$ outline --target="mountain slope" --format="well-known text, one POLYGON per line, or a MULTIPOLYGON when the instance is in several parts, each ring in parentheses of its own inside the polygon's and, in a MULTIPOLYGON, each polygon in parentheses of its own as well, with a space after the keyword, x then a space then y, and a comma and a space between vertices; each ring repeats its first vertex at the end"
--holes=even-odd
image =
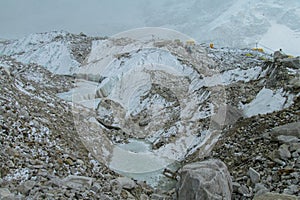
POLYGON ((63 32, 55 33, 34 34, 20 41, 5 41, 1 43, 2 52, 6 54, 0 56, 0 133, 2 149, 0 151, 0 194, 7 193, 13 196, 35 199, 47 196, 62 198, 116 199, 129 198, 136 199, 159 198, 172 199, 176 198, 177 170, 188 162, 197 161, 210 157, 220 157, 228 166, 236 187, 233 192, 236 198, 250 198, 259 193, 247 174, 248 167, 253 167, 261 177, 259 184, 265 184, 266 190, 298 195, 299 171, 299 138, 281 138, 279 142, 270 139, 265 133, 277 126, 299 121, 300 71, 300 57, 275 59, 266 53, 249 49, 225 48, 211 48, 206 44, 194 44, 186 45, 186 36, 182 37, 182 41, 173 39, 184 35, 174 31, 171 40, 161 39, 170 33, 167 29, 152 32, 158 29, 143 29, 128 32, 116 37, 103 39, 71 34, 63 32), (47 52, 45 67, 33 63, 27 64, 24 55, 28 55, 31 62, 36 62, 45 55, 34 52, 47 52), (66 54, 75 62, 74 66, 63 65, 61 54, 66 54), (67 51, 56 46, 57 43, 65 45, 67 51), (278 151, 283 148, 286 154, 284 158, 278 151), (66 71, 68 76, 53 74, 66 71), (78 69, 74 75, 71 67, 78 69), (172 175, 165 175, 165 171, 170 171, 172 175), (283 147, 278 144, 284 140, 283 147), (294 184, 290 189, 290 183, 294 184))
POLYGON ((300 13, 299 15, 300 3, 297 1, 280 1, 276 0, 260 1, 256 0, 248 1, 223 1, 219 0, 209 1, 205 0, 197 1, 183 1, 169 0, 161 3, 150 1, 146 4, 144 17, 146 26, 159 26, 171 28, 190 35, 200 42, 212 42, 220 46, 243 47, 255 47, 256 43, 267 46, 273 50, 277 50, 282 47, 288 53, 296 55, 300 55, 300 50, 297 48, 300 43, 300 13), (269 30, 273 33, 279 32, 283 29, 288 29, 294 34, 283 34, 267 38, 277 45, 271 45, 271 42, 266 42, 264 36, 269 30), (277 30, 272 29, 274 23, 281 25, 281 29, 277 30), (280 40, 285 39, 287 45, 283 46, 283 43, 275 43, 280 40))
POLYGON ((14 58, 18 61, 26 64, 33 63, 44 66, 45 67, 52 72, 58 74, 72 75, 78 68, 85 57, 88 53, 91 46, 91 40, 93 39, 82 34, 78 35, 71 34, 63 31, 52 31, 54 32, 40 33, 32 34, 21 39, 17 40, 13 40, 3 41, 0 45, 0 54, 10 56, 14 58), (76 54, 74 53, 76 50, 76 54))

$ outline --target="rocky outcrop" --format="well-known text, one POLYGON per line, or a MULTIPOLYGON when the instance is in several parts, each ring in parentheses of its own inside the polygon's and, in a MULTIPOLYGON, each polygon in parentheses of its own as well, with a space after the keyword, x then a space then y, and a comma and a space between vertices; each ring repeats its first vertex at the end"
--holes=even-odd
POLYGON ((232 183, 231 178, 226 166, 222 161, 212 159, 204 161, 188 164, 183 167, 179 172, 180 176, 180 181, 179 181, 177 190, 178 200, 204 200, 211 199, 216 200, 227 199, 231 199, 232 187, 232 183))

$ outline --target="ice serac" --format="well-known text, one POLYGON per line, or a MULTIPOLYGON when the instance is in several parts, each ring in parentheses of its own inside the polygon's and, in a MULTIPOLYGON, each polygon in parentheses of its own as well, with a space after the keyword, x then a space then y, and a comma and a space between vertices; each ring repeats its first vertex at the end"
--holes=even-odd
MULTIPOLYGON (((198 46, 191 56, 182 42, 171 40, 161 40, 154 37, 140 39, 138 33, 133 37, 117 37, 102 41, 97 41, 93 43, 91 52, 84 65, 76 72, 79 84, 94 77, 99 77, 95 80, 98 84, 89 90, 94 91, 94 95, 89 95, 89 101, 98 102, 95 107, 96 113, 96 118, 104 132, 113 132, 104 136, 114 143, 111 158, 106 163, 116 171, 139 179, 141 174, 151 177, 154 171, 156 175, 162 173, 163 169, 179 161, 183 160, 209 141, 210 146, 215 141, 211 137, 218 137, 217 130, 209 130, 210 117, 215 114, 224 99, 225 92, 222 88, 218 70, 210 68, 216 63, 209 57, 203 47, 198 46), (146 151, 132 151, 119 144, 126 143, 130 146, 136 145, 136 139, 143 145, 151 145, 146 151), (214 80, 214 84, 209 84, 203 76, 209 76, 214 80)), ((87 96, 75 90, 74 93, 78 103, 83 103, 87 96)))

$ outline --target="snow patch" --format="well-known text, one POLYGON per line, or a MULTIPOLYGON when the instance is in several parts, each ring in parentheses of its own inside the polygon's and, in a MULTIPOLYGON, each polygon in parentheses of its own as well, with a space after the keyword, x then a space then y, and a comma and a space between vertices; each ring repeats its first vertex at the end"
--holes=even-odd
POLYGON ((249 104, 241 105, 241 107, 243 110, 245 115, 248 117, 254 116, 260 114, 264 114, 271 113, 275 111, 278 111, 290 106, 292 104, 294 95, 290 94, 282 89, 279 89, 275 91, 268 89, 264 87, 257 95, 254 100, 252 100, 249 104))
POLYGON ((53 73, 59 74, 72 75, 75 71, 80 65, 73 57, 71 54, 71 51, 69 47, 69 42, 63 39, 67 34, 67 32, 50 32, 46 33, 32 34, 19 40, 11 41, 6 45, 0 46, 0 54, 11 56, 20 62, 28 64, 31 63, 35 63, 43 66, 53 73))

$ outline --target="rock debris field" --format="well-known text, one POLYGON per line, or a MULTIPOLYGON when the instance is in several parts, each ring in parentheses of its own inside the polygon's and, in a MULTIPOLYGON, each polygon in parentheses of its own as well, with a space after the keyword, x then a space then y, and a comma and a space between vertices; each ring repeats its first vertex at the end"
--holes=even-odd
POLYGON ((188 46, 185 42, 188 38, 159 39, 154 37, 141 40, 125 36, 108 38, 90 37, 83 34, 77 35, 61 31, 37 34, 33 34, 20 40, 0 41, 0 199, 136 199, 140 200, 197 199, 299 199, 300 191, 300 57, 288 57, 279 53, 276 58, 266 53, 248 49, 218 48, 209 48, 208 44, 192 44, 188 46))

